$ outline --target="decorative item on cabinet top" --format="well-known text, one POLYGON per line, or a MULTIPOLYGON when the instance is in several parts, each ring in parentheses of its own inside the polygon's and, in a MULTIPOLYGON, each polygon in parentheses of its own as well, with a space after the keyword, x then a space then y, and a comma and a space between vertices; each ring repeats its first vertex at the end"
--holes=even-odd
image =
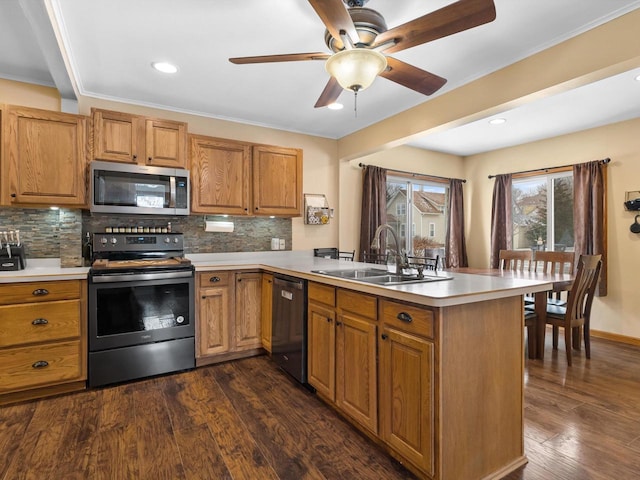
POLYGON ((304 223, 312 225, 321 225, 328 224, 333 216, 333 209, 330 208, 325 195, 323 194, 304 194, 304 223))
POLYGON ((629 191, 625 193, 625 200, 624 204, 626 210, 631 211, 636 211, 640 210, 640 191, 629 191))

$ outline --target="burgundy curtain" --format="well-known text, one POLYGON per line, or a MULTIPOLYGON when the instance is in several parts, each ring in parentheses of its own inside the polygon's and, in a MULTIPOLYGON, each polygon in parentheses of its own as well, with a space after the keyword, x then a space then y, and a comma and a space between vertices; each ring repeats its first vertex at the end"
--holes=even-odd
POLYGON ((490 264, 491 268, 499 268, 499 251, 502 249, 512 249, 512 176, 511 174, 505 174, 503 175, 496 175, 495 180, 492 203, 491 232, 491 255, 490 264))
POLYGON ((578 259, 583 254, 593 255, 601 253, 603 262, 600 274, 600 281, 598 289, 598 295, 603 296, 607 294, 607 267, 605 245, 606 228, 605 217, 605 193, 606 183, 605 164, 601 161, 594 161, 585 163, 573 165, 574 195, 574 222, 575 258, 578 259))
POLYGON ((451 179, 449 191, 449 218, 447 223, 446 240, 446 256, 445 263, 446 267, 467 267, 468 263, 464 231, 463 183, 463 181, 458 179, 451 179))
MULTIPOLYGON (((369 252, 373 235, 377 227, 382 224, 386 223, 386 184, 387 170, 376 166, 364 166, 362 200, 360 239, 360 249, 359 253, 361 262, 364 251, 369 252)), ((381 251, 384 251, 384 245, 381 244, 381 251)))

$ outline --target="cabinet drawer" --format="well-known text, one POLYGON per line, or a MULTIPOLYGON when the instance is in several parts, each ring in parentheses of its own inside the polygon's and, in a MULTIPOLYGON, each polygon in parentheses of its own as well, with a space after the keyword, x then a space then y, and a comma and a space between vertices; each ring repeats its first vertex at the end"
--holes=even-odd
POLYGON ((382 300, 381 305, 382 319, 385 324, 392 326, 403 331, 412 333, 430 338, 434 338, 434 312, 426 307, 418 307, 385 300, 382 300))
POLYGON ((224 286, 229 285, 231 274, 233 273, 225 271, 212 271, 210 272, 205 272, 197 274, 199 277, 200 287, 217 286, 224 286))
POLYGON ((66 301, 24 304, 20 305, 0 306, 0 347, 16 346, 25 344, 75 338, 80 337, 80 300, 70 300, 66 301))
POLYGON ((47 282, 32 282, 8 284, 0 286, 0 305, 37 302, 46 302, 59 300, 76 299, 80 298, 81 286, 80 280, 67 280, 69 281, 47 282))
POLYGON ((0 351, 0 393, 4 393, 28 388, 63 382, 82 380, 84 375, 82 366, 81 341, 57 343, 35 347, 23 347, 8 349, 0 351))
POLYGON ((336 306, 336 288, 331 286, 310 282, 308 286, 308 299, 331 306, 336 306))
POLYGON ((376 297, 348 290, 339 289, 337 293, 337 306, 343 310, 351 312, 363 317, 369 318, 373 320, 377 320, 377 301, 376 297))

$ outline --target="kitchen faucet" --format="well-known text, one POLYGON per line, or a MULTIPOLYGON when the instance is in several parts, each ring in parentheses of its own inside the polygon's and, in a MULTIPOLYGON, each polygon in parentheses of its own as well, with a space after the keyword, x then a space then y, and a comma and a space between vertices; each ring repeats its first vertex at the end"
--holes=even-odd
POLYGON ((391 234, 395 243, 395 252, 396 274, 401 275, 404 269, 409 267, 408 259, 406 258, 406 254, 402 254, 398 238, 395 232, 391 226, 387 224, 381 224, 376 230, 373 237, 371 244, 371 249, 380 249, 380 236, 383 230, 388 230, 391 234))

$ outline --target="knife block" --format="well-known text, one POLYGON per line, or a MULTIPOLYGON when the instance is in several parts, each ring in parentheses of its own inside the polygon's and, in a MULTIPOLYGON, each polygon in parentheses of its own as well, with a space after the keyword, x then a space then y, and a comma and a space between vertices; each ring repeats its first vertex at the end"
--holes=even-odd
POLYGON ((0 271, 8 271, 21 270, 26 268, 26 258, 24 248, 24 246, 10 246, 11 253, 11 257, 9 257, 6 247, 0 250, 0 271))

